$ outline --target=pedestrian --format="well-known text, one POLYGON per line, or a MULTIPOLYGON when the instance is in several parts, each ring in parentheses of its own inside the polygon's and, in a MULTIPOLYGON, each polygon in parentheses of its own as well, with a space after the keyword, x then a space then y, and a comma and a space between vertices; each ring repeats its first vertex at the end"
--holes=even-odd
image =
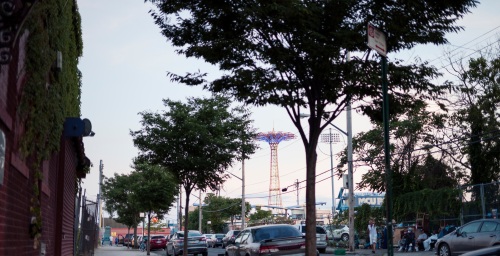
POLYGON ((372 246, 372 253, 375 253, 376 246, 377 240, 377 230, 374 224, 374 220, 372 219, 369 220, 368 231, 370 243, 371 248, 372 246))
POLYGON ((115 245, 118 246, 119 242, 118 234, 115 238, 115 245))

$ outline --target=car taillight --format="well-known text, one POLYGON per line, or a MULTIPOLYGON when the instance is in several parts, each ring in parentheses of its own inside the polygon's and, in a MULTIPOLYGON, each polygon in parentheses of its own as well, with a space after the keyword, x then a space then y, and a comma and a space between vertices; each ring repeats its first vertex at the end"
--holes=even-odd
POLYGON ((278 252, 280 250, 276 247, 278 246, 270 245, 262 245, 259 250, 261 254, 272 253, 278 252))
POLYGON ((205 237, 201 237, 200 240, 201 241, 206 241, 206 238, 205 237))

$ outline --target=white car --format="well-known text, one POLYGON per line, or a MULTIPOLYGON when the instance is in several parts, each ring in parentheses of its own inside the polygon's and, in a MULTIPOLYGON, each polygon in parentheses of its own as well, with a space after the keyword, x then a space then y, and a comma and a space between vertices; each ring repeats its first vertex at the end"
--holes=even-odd
MULTIPOLYGON (((317 248, 320 253, 325 253, 328 245, 328 236, 326 230, 321 226, 316 226, 316 244, 317 248)), ((298 229, 304 236, 306 232, 306 228, 305 224, 298 224, 293 226, 298 229)))
POLYGON ((349 241, 349 227, 346 225, 339 227, 334 227, 330 228, 330 226, 325 226, 325 228, 327 232, 329 238, 335 240, 349 241))

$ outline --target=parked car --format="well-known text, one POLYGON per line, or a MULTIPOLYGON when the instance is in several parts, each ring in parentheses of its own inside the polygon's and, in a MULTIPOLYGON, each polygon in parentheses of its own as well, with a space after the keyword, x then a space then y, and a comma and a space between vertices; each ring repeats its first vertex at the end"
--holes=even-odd
POLYGON ((230 242, 234 242, 235 237, 240 233, 240 230, 232 230, 228 231, 222 240, 222 248, 225 248, 230 242))
POLYGON ((140 244, 142 240, 143 236, 144 235, 139 235, 138 234, 137 239, 136 239, 132 239, 132 245, 135 249, 135 247, 139 247, 140 244), (137 244, 136 246, 135 242, 137 240, 137 244))
POLYGON ((150 241, 150 248, 153 249, 165 249, 166 247, 167 241, 164 235, 152 235, 150 241))
POLYGON ((127 234, 126 234, 123 240, 123 245, 125 246, 129 245, 127 246, 130 246, 132 245, 132 241, 134 237, 135 236, 131 233, 127 234))
MULTIPOLYGON (((208 249, 206 239, 199 231, 195 230, 190 230, 187 232, 188 240, 188 254, 195 254, 193 255, 201 254, 204 256, 208 256, 208 249)), ((176 231, 171 238, 167 243, 166 250, 166 256, 172 255, 176 256, 177 255, 182 255, 184 247, 184 237, 185 231, 176 231)))
POLYGON ((500 245, 498 246, 496 246, 488 247, 472 251, 469 252, 461 255, 462 256, 496 256, 500 255, 500 245))
POLYGON ((225 234, 221 233, 216 233, 215 235, 213 247, 216 247, 221 246, 222 248, 223 243, 223 239, 225 236, 225 234))
POLYGON ((454 231, 438 239, 436 243, 437 253, 440 256, 447 256, 461 254, 483 248, 500 245, 500 219, 481 219, 479 220, 472 221, 458 228, 454 231))
MULTIPOLYGON (((317 225, 316 228, 316 246, 319 252, 321 253, 325 253, 328 245, 328 238, 326 230, 321 226, 317 225)), ((304 224, 298 224, 293 226, 296 228, 305 236, 306 232, 306 225, 304 224)))
POLYGON ((342 225, 340 226, 326 226, 325 228, 327 232, 328 238, 334 240, 341 240, 346 242, 349 241, 349 227, 346 225, 342 225))
POLYGON ((207 245, 210 249, 210 247, 214 247, 214 244, 215 234, 204 234, 205 237, 207 242, 207 245))
MULTIPOLYGON (((265 255, 269 256, 278 255, 305 255, 306 252, 305 247, 305 236, 294 226, 287 224, 273 224, 271 225, 265 225, 249 227, 245 229, 236 237, 234 241, 230 241, 225 250, 225 256, 238 256, 242 255, 249 256, 265 255)), ((318 251, 316 255, 320 255, 318 251)))

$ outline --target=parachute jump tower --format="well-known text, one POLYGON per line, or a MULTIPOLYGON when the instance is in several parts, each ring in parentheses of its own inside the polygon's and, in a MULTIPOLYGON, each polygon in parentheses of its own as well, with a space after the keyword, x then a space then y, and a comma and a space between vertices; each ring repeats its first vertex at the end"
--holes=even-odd
POLYGON ((279 178, 278 161, 278 144, 281 142, 297 138, 293 133, 277 131, 277 132, 273 131, 265 133, 261 133, 257 134, 256 139, 262 141, 269 143, 271 149, 270 170, 270 178, 269 193, 268 206, 276 206, 278 209, 282 207, 282 202, 280 184, 279 178))

